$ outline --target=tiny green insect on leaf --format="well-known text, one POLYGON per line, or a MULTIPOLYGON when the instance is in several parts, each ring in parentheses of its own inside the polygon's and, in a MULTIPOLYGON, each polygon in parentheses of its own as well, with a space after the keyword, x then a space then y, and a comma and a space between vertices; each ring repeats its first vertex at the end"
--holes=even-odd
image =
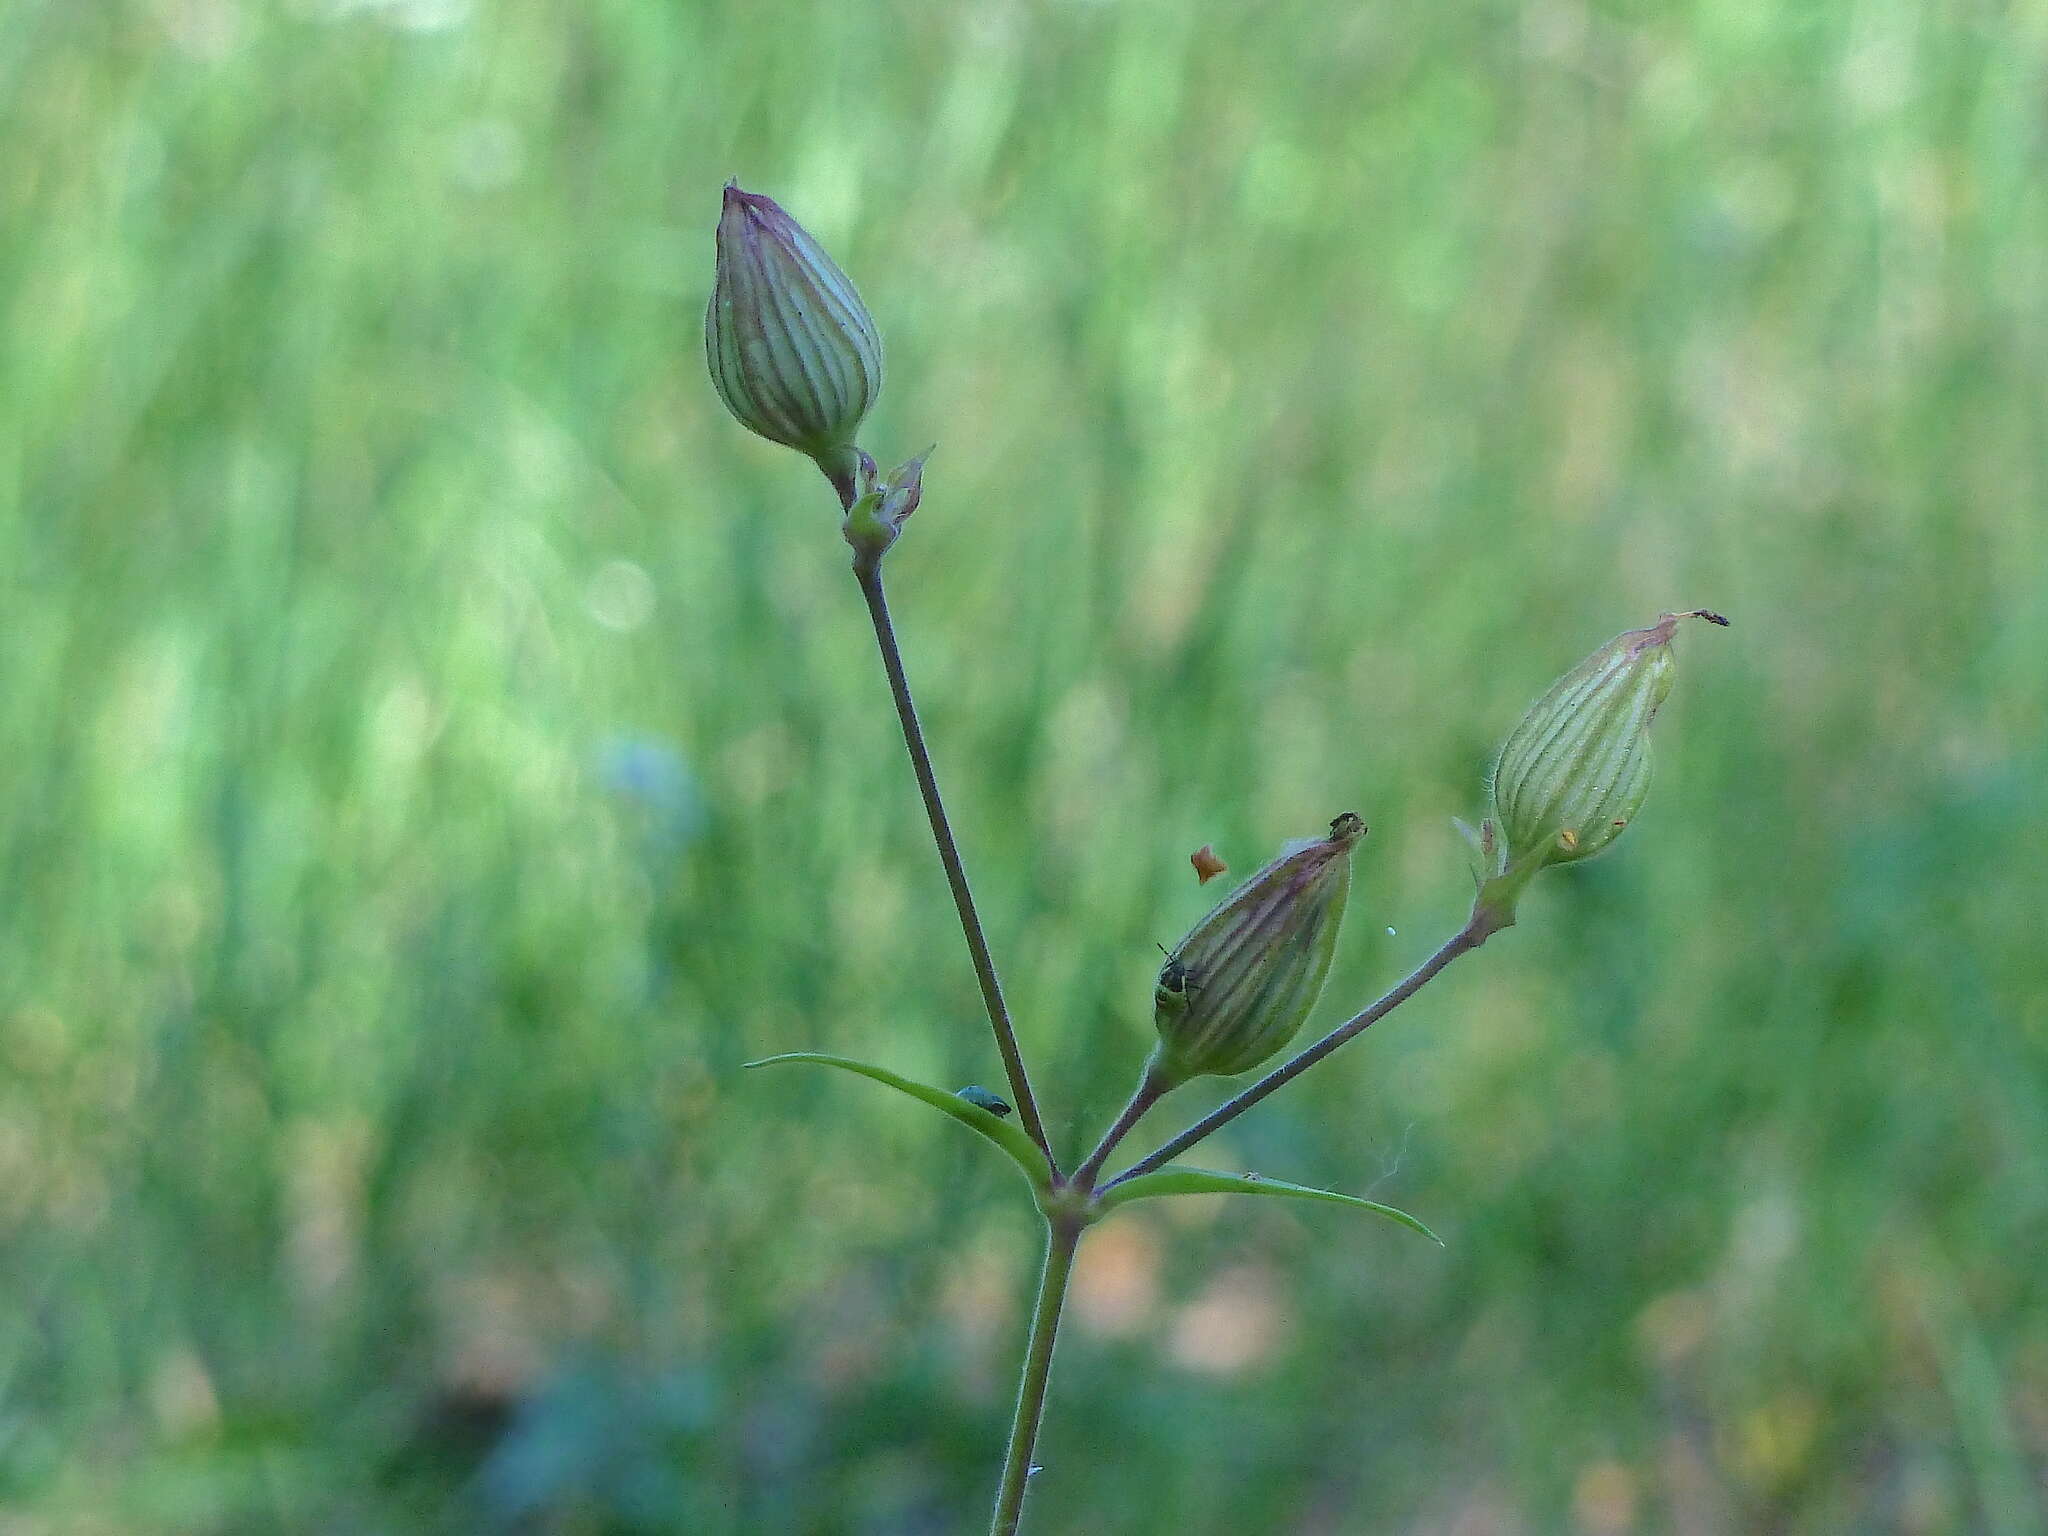
POLYGON ((1039 1193, 1051 1189, 1051 1171, 1043 1154, 1020 1127, 1007 1121, 994 1112, 959 1095, 916 1082, 882 1067, 841 1056, 812 1052, 787 1053, 746 1063, 746 1070, 782 1064, 814 1064, 834 1067, 888 1086, 943 1113, 976 1132, 1005 1152, 1039 1193))

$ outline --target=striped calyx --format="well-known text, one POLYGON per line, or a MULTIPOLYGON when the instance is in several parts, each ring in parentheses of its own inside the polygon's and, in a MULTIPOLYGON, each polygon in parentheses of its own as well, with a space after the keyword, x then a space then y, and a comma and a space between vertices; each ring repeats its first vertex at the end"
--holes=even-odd
POLYGON ((1501 840, 1497 867, 1533 870, 1589 858, 1604 850, 1626 829, 1645 801, 1653 767, 1648 729, 1673 686, 1675 663, 1669 644, 1680 619, 1694 616, 1725 624, 1719 616, 1701 612, 1665 615, 1656 625, 1618 635, 1564 676, 1530 709, 1503 744, 1493 779, 1493 828, 1501 840))
POLYGON ((1160 1037, 1154 1071, 1169 1086, 1197 1075, 1234 1075, 1252 1069, 1282 1049, 1304 1024, 1327 979, 1349 890, 1351 851, 1367 830, 1355 813, 1336 817, 1327 837, 1295 842, 1223 899, 1168 955, 1155 992, 1155 1024, 1160 1037))
POLYGON ((706 349, 712 381, 733 417, 756 434, 806 453, 828 466, 845 460, 859 426, 881 391, 883 376, 881 340, 853 284, 814 239, 769 198, 726 185, 716 239, 716 278, 705 321, 706 349))

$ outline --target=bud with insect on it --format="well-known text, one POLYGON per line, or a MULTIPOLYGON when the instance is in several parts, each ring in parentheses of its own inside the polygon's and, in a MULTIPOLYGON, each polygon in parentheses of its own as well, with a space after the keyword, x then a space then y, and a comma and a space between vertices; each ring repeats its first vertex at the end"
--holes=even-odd
POLYGON ((852 283, 810 235, 770 198, 726 185, 716 237, 716 278, 705 321, 706 349, 712 381, 733 417, 754 433, 812 456, 849 500, 857 462, 854 437, 881 390, 883 377, 881 337, 852 283))
POLYGON ((1155 1023, 1160 1038, 1150 1072, 1166 1088, 1200 1075, 1235 1075, 1256 1067, 1282 1049, 1304 1024, 1327 979, 1349 890, 1351 851, 1367 829, 1356 814, 1346 813, 1333 820, 1329 836, 1293 843, 1223 899, 1168 955, 1155 992, 1155 1023))
POLYGON ((1647 797, 1652 763, 1649 727, 1673 686, 1675 664, 1670 642, 1681 619, 1696 617, 1725 627, 1722 616, 1698 610, 1664 616, 1654 625, 1617 636, 1556 682, 1513 729, 1501 750, 1492 780, 1493 815, 1475 838, 1480 857, 1481 906, 1505 926, 1513 921, 1513 904, 1528 880, 1545 867, 1591 858, 1610 846, 1633 820, 1647 797))

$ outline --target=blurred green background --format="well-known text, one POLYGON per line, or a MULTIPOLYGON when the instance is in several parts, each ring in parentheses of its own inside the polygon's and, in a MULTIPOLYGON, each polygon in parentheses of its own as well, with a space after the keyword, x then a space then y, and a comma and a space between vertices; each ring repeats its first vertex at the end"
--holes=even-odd
MULTIPOLYGON (((1056 1136, 1076 1148, 1119 1104, 1146 1047, 1156 953, 1206 907, 1185 857, 1209 841, 1241 871, 1348 808, 1370 821, 1328 1020, 1396 978, 1460 921, 1470 886, 1448 817, 1477 812, 1488 753, 1530 697, 1610 633, 1703 602, 1737 626, 1687 631, 1648 813, 1608 859, 1543 881, 1517 927, 1291 1092, 1236 1125, 1204 1158, 1395 1200, 1443 1232, 1447 1249, 1335 1210, 1199 1200, 1136 1208, 1091 1237, 1058 1369, 1031 1529, 1046 1534, 2048 1532, 2048 948, 2041 935, 2048 828, 2048 10, 1890 0, 1199 5, 1152 0, 777 5, 600 0, 13 0, 0 46, 0 1526, 4 1533, 948 1533, 980 1529, 1006 1421, 1037 1230, 1014 1174, 959 1129, 849 1077, 737 1070, 772 1050, 839 1049, 944 1085, 1000 1082, 822 480, 729 421, 704 379, 700 330, 720 184, 731 174, 787 203, 856 277, 889 342, 890 385, 864 439, 886 462, 938 441, 923 508, 890 566, 911 671, 1056 1136)), ((1141 1148, 1223 1093, 1211 1083, 1159 1117, 1141 1148)))

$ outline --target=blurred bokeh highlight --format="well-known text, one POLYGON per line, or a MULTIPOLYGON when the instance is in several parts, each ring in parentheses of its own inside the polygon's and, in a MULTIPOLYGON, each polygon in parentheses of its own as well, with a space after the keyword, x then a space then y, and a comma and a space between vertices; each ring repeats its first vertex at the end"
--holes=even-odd
MULTIPOLYGON (((1031 1525, 1049 1536, 2048 1531, 2048 946, 2041 937, 2048 809, 2048 13, 2036 6, 1880 0, 1196 5, 1164 0, 746 5, 720 0, 13 0, 0 41, 0 1528, 10 1536, 389 1532, 881 1536, 978 1530, 1001 1449, 1037 1231, 1014 1174, 960 1129, 850 1077, 738 1071, 773 1050, 839 1050, 942 1085, 1001 1082, 822 479, 727 419, 700 355, 719 188, 730 175, 786 204, 854 276, 888 340, 889 385, 863 440, 886 463, 939 442, 891 588, 941 774, 1057 1138, 1075 1149, 1117 1108, 1146 1050, 1157 952, 1208 905, 1187 860, 1205 842, 1243 871, 1348 809, 1369 821, 1326 1020, 1400 976, 1461 920, 1471 887, 1449 817, 1478 811, 1489 754, 1530 699, 1604 638, 1681 605, 1724 609, 1736 627, 1685 633, 1648 811, 1610 856, 1542 880, 1515 928, 1201 1156, 1412 1208, 1449 1247, 1322 1206, 1190 1200, 1129 1211, 1090 1238, 1056 1377, 1031 1525)), ((1141 1151, 1225 1091, 1205 1084, 1132 1141, 1141 1151)))

